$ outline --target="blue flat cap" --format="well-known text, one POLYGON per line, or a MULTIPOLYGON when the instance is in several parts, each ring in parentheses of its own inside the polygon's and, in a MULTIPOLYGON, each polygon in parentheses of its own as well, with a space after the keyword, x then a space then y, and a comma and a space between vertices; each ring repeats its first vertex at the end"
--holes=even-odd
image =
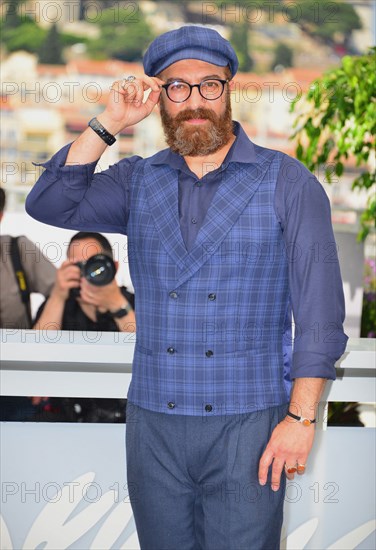
POLYGON ((195 26, 190 26, 184 26, 176 30, 170 31, 159 36, 151 43, 144 56, 143 61, 145 74, 149 76, 155 76, 172 64, 183 59, 196 59, 220 66, 229 66, 233 77, 238 70, 238 60, 235 52, 231 44, 216 31, 207 27, 195 26))

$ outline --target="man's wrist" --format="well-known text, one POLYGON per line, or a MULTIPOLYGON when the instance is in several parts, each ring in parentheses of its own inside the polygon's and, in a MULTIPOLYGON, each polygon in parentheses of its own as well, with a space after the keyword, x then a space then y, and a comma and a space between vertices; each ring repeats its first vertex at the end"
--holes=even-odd
POLYGON ((100 124, 104 126, 108 132, 115 136, 121 132, 124 128, 124 124, 119 124, 119 122, 114 121, 103 112, 99 115, 96 118, 100 124))
POLYGON ((96 117, 94 117, 89 121, 88 126, 109 146, 113 145, 116 141, 116 140, 115 136, 104 127, 96 117))
POLYGON ((308 427, 316 423, 316 418, 309 418, 302 416, 297 415, 289 411, 286 414, 287 419, 291 419, 291 421, 300 422, 303 426, 308 427))
POLYGON ((50 297, 49 295, 49 300, 52 300, 57 303, 64 302, 64 304, 67 299, 69 294, 70 293, 65 290, 55 287, 54 287, 51 292, 50 297))
POLYGON ((109 315, 113 318, 117 318, 119 319, 124 317, 128 315, 132 309, 128 302, 124 299, 123 302, 121 306, 114 310, 112 309, 108 310, 108 315, 109 315))

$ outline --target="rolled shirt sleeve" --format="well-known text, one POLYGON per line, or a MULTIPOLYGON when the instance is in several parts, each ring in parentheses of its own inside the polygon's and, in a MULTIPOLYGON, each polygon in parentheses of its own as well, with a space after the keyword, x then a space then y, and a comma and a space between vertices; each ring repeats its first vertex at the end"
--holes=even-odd
POLYGON ((66 160, 71 144, 63 148, 48 161, 42 165, 45 170, 28 195, 25 206, 28 214, 39 221, 48 224, 68 229, 72 229, 126 234, 126 229, 129 212, 129 183, 134 164, 138 161, 139 157, 124 159, 115 165, 102 172, 95 173, 97 163, 70 165, 65 165, 66 160))
POLYGON ((301 163, 289 157, 284 158, 278 178, 276 194, 276 211, 282 227, 289 270, 290 299, 294 321, 294 336, 291 378, 312 377, 335 379, 336 375, 334 365, 344 352, 347 340, 343 327, 345 312, 343 289, 336 244, 332 227, 329 200, 321 184, 301 163))

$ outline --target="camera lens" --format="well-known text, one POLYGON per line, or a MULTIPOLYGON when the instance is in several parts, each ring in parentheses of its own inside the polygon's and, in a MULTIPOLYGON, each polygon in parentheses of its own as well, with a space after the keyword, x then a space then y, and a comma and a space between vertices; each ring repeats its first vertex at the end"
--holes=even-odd
POLYGON ((98 286, 104 286, 110 283, 114 279, 116 272, 116 268, 114 263, 112 259, 108 256, 104 254, 97 254, 88 259, 83 268, 83 274, 86 279, 92 284, 98 286))

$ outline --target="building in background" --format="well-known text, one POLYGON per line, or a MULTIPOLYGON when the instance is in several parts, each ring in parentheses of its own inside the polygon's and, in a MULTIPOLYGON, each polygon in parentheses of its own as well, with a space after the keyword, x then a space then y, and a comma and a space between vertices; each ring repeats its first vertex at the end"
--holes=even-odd
MULTIPOLYGON (((1 157, 1 185, 6 188, 8 197, 8 211, 15 213, 18 225, 23 218, 24 198, 39 176, 41 168, 32 164, 44 162, 63 145, 72 141, 86 128, 88 121, 103 109, 112 82, 126 75, 143 73, 141 64, 112 60, 99 61, 88 59, 84 44, 77 43, 66 51, 66 65, 39 65, 37 56, 21 51, 5 56, 0 67, 1 85, 0 105, 1 113, 0 151, 1 157)), ((291 104, 296 96, 306 92, 314 79, 320 76, 327 67, 339 62, 337 54, 327 46, 315 44, 298 27, 280 15, 273 20, 263 11, 258 22, 250 26, 251 53, 264 72, 238 73, 232 99, 234 118, 241 122, 250 138, 261 145, 281 150, 294 156, 295 144, 290 140, 295 116, 290 113, 291 104), (294 67, 279 67, 277 71, 269 72, 271 47, 279 41, 294 46, 294 67)), ((349 335, 356 336, 362 301, 362 270, 364 250, 356 241, 359 214, 365 202, 365 195, 351 191, 351 183, 359 169, 350 159, 344 174, 329 186, 325 180, 325 173, 317 174, 332 202, 334 224, 344 272, 346 301, 350 326, 349 335)), ((188 4, 190 17, 197 23, 203 23, 203 17, 226 37, 230 38, 229 22, 240 15, 240 3, 235 3, 235 11, 208 3, 142 2, 115 2, 120 14, 128 15, 130 3, 142 11, 158 33, 178 27, 186 21, 188 4)), ((101 10, 110 5, 100 1, 70 0, 60 3, 27 0, 21 6, 22 15, 31 17, 46 28, 55 23, 60 30, 79 35, 98 36, 99 31, 97 23, 101 10)), ((104 169, 121 158, 133 155, 149 156, 166 145, 156 109, 147 119, 123 132, 101 158, 98 169, 104 169)), ((353 34, 354 45, 360 50, 373 42, 374 28, 375 2, 358 0, 353 4, 363 20, 363 30, 353 34)), ((372 254, 374 236, 368 240, 366 255, 372 254)), ((127 246, 121 238, 116 242, 122 252, 127 246)), ((35 229, 28 218, 27 225, 35 229)), ((129 284, 128 273, 124 281, 129 284)), ((8 224, 12 216, 7 216, 8 224)), ((34 234, 31 238, 39 240, 34 234)))

